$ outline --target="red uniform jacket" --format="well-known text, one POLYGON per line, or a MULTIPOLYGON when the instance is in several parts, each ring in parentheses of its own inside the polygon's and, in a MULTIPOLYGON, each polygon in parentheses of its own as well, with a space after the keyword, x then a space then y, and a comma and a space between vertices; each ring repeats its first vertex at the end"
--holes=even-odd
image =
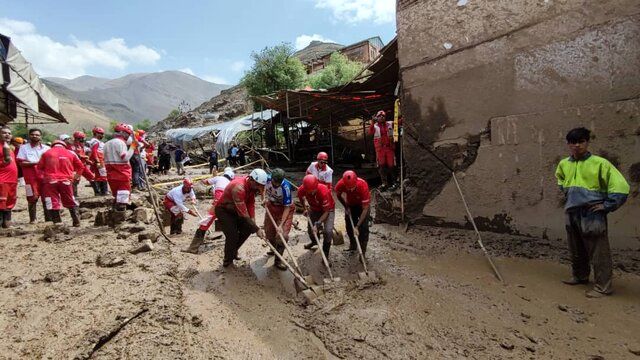
POLYGON ((248 182, 250 178, 246 177, 235 177, 226 187, 221 198, 216 205, 232 211, 237 211, 238 216, 245 217, 255 218, 255 198, 256 192, 252 190, 248 182))
POLYGON ((43 154, 37 166, 43 176, 43 182, 73 181, 74 173, 81 173, 84 169, 84 165, 74 153, 67 149, 61 146, 55 146, 43 154))
POLYGON ((343 179, 339 180, 335 188, 336 194, 341 199, 342 193, 346 194, 346 202, 348 206, 364 206, 370 204, 370 195, 369 188, 367 183, 364 179, 358 178, 357 181, 356 186, 353 190, 348 190, 345 185, 343 179))
POLYGON ((14 184, 17 183, 18 175, 18 171, 16 161, 15 152, 11 150, 9 151, 10 153, 11 162, 7 164, 4 163, 4 153, 3 144, 4 143, 0 142, 0 183, 14 184))
POLYGON ((318 188, 315 194, 308 193, 303 185, 299 187, 297 193, 298 198, 303 202, 303 199, 306 199, 312 211, 317 212, 324 212, 331 211, 335 209, 335 203, 332 196, 331 191, 328 187, 322 184, 318 184, 318 188))

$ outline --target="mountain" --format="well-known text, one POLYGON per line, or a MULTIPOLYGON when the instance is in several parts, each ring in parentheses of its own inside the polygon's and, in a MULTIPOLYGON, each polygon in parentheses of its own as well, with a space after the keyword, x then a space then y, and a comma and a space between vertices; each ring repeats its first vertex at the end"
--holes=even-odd
POLYGON ((87 76, 83 76, 74 79, 44 78, 45 83, 57 94, 87 108, 96 109, 110 118, 125 122, 136 123, 146 118, 155 121, 164 119, 170 111, 176 108, 183 102, 191 106, 196 106, 219 94, 221 90, 228 89, 228 85, 210 83, 195 76, 178 71, 163 71, 165 72, 131 74, 115 79, 109 79, 87 76))

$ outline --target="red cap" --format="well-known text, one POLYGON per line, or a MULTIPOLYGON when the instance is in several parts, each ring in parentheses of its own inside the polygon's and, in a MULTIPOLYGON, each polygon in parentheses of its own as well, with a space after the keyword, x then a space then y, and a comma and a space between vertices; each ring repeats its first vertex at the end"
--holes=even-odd
POLYGON ((325 152, 319 152, 317 155, 317 160, 328 161, 329 158, 327 153, 325 152))
POLYGON ((313 175, 306 175, 303 179, 303 185, 305 190, 309 191, 313 191, 317 189, 319 183, 317 178, 313 175))
POLYGON ((347 170, 349 171, 345 171, 342 178, 346 187, 350 189, 356 187, 357 183, 357 176, 355 172, 351 170, 347 170))

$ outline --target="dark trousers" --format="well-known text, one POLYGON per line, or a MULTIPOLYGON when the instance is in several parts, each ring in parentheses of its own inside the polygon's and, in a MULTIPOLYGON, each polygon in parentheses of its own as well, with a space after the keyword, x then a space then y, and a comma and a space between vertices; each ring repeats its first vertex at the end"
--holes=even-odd
MULTIPOLYGON (((369 238, 369 223, 368 219, 369 215, 367 214, 365 219, 358 229, 359 231, 359 235, 358 239, 364 255, 366 252, 367 246, 369 238)), ((345 212, 345 217, 346 231, 350 241, 349 249, 356 249, 357 247, 355 236, 352 226, 349 219, 349 215, 345 212)), ((353 226, 356 226, 360 218, 362 211, 362 206, 349 206, 350 210, 353 221, 353 226)))
POLYGON ((133 154, 132 159, 131 157, 130 162, 132 169, 132 180, 133 186, 139 189, 144 188, 143 181, 143 175, 142 173, 143 169, 141 163, 141 159, 139 154, 133 154))
MULTIPOLYGON (((333 238, 333 231, 335 215, 335 211, 331 211, 328 216, 324 223, 322 228, 323 244, 323 251, 326 257, 329 258, 329 254, 333 238)), ((313 210, 309 212, 309 216, 312 222, 318 221, 322 216, 324 212, 322 211, 313 211, 313 210)), ((308 223, 307 230, 309 236, 313 244, 317 244, 317 242, 313 232, 312 223, 308 223)), ((315 235, 319 236, 318 234, 315 235)))
POLYGON ((166 154, 167 155, 163 154, 159 156, 159 171, 166 171, 170 169, 171 167, 171 159, 170 155, 166 154))
POLYGON ((593 266, 594 278, 595 285, 594 290, 607 294, 612 292, 612 262, 607 231, 607 219, 605 211, 592 212, 586 207, 580 207, 581 208, 568 209, 565 214, 566 225, 568 244, 571 259, 573 276, 579 280, 588 280, 590 273, 590 267, 593 266))
POLYGON ((224 256, 224 262, 232 262, 236 257, 239 249, 254 231, 245 218, 239 216, 234 212, 218 206, 215 209, 215 213, 225 237, 224 256))

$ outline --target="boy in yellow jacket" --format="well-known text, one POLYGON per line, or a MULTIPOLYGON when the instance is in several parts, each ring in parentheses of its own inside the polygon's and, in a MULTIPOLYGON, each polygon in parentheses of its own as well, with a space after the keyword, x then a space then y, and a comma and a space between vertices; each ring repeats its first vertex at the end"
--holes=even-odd
POLYGON ((594 288, 586 293, 587 297, 596 298, 612 294, 612 262, 607 231, 607 214, 623 205, 627 198, 630 188, 623 176, 608 160, 590 153, 588 149, 591 132, 587 129, 582 127, 573 129, 566 134, 570 156, 560 161, 555 174, 560 188, 566 196, 565 209, 565 219, 568 243, 572 265, 572 278, 562 281, 568 285, 588 284, 591 264, 594 270, 594 288))

